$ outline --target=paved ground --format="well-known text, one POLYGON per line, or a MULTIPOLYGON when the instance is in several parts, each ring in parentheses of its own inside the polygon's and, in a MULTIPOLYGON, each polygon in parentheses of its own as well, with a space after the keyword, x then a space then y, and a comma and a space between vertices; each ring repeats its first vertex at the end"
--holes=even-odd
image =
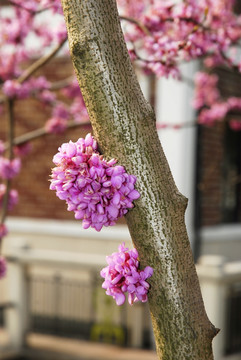
MULTIPOLYGON (((38 360, 36 359, 61 360, 114 360, 157 360, 157 357, 154 351, 136 349, 132 349, 103 344, 89 342, 62 338, 47 335, 29 334, 27 340, 27 348, 23 351, 24 358, 38 360)), ((5 336, 3 331, 0 331, 0 346, 4 346, 2 341, 5 336)), ((0 359, 6 359, 3 352, 1 350, 0 359)))
POLYGON ((28 337, 28 343, 32 348, 39 349, 45 349, 57 351, 66 354, 66 360, 68 359, 67 354, 75 356, 79 356, 86 360, 95 359, 102 360, 158 360, 155 352, 151 351, 135 349, 128 349, 105 344, 93 343, 83 341, 75 340, 63 339, 51 336, 35 335, 33 334, 28 337))

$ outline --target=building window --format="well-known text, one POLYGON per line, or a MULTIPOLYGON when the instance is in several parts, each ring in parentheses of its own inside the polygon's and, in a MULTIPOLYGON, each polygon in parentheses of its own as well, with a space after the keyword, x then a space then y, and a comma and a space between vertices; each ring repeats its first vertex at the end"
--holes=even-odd
POLYGON ((240 194, 241 186, 240 188, 241 174, 241 132, 234 131, 230 130, 227 125, 225 130, 224 145, 223 161, 222 172, 222 200, 221 204, 222 218, 222 223, 233 223, 241 221, 240 200, 240 194))

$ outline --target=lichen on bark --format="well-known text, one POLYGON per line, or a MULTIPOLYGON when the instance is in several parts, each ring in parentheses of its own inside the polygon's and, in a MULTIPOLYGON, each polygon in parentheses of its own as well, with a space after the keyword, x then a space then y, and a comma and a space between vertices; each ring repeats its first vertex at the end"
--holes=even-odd
POLYGON ((95 136, 105 157, 118 158, 119 163, 125 166, 127 171, 137 176, 137 189, 141 194, 141 198, 135 202, 135 207, 125 216, 133 242, 139 253, 141 263, 143 267, 148 265, 154 267, 154 273, 150 281, 151 285, 149 301, 158 355, 161 360, 212 360, 211 342, 216 333, 216 329, 209 321, 206 315, 184 221, 184 216, 187 200, 177 189, 161 146, 155 126, 155 115, 150 105, 143 96, 131 63, 128 54, 121 29, 115 0, 62 0, 69 40, 71 56, 80 86, 89 114, 95 136))

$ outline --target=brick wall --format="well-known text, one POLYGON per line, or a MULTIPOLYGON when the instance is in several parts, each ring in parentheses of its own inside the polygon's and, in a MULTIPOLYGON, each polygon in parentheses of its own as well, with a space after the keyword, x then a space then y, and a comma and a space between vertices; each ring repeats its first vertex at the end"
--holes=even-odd
MULTIPOLYGON (((17 189, 19 193, 19 204, 8 214, 13 216, 37 218, 74 220, 74 212, 67 212, 67 207, 64 201, 57 198, 54 191, 49 190, 49 181, 51 169, 55 165, 52 161, 53 156, 58 150, 58 148, 61 144, 70 140, 74 141, 92 131, 90 125, 87 125, 67 130, 64 134, 58 135, 48 134, 32 141, 32 151, 26 156, 22 158, 22 170, 18 176, 12 181, 12 187, 17 189)), ((50 114, 49 109, 45 108, 35 99, 27 99, 16 102, 14 110, 15 118, 15 137, 44 126, 45 122, 49 117, 50 114)), ((73 74, 73 70, 72 64, 69 58, 57 58, 44 67, 44 71, 37 74, 38 75, 45 74, 50 81, 56 81, 64 79, 73 74)), ((0 139, 5 141, 7 128, 6 117, 4 113, 0 118, 0 139)), ((122 218, 118 220, 118 224, 124 224, 125 220, 122 218)))
MULTIPOLYGON (((22 172, 12 181, 12 186, 19 190, 19 203, 9 215, 16 216, 61 219, 74 219, 74 214, 66 210, 65 202, 60 200, 56 197, 55 192, 49 190, 49 176, 54 165, 52 159, 58 148, 62 143, 71 140, 75 141, 80 137, 91 131, 91 127, 87 126, 84 128, 76 128, 68 131, 62 135, 47 135, 32 141, 32 150, 27 156, 22 159, 22 172)), ((16 127, 14 135, 18 136, 43 126, 50 115, 49 109, 45 108, 35 99, 29 99, 16 102, 14 110, 16 127)), ((45 66, 44 73, 50 81, 62 80, 72 74, 72 65, 69 59, 58 58, 45 66)), ((1 116, 0 139, 5 140, 7 127, 5 115, 1 116)))
POLYGON ((225 130, 224 124, 218 124, 213 127, 202 127, 200 133, 200 163, 196 165, 201 168, 200 174, 200 178, 197 185, 198 187, 201 211, 201 226, 207 226, 219 224, 222 222, 222 213, 221 209, 222 201, 222 185, 221 181, 222 177, 222 167, 224 152, 223 142, 224 140, 225 130))

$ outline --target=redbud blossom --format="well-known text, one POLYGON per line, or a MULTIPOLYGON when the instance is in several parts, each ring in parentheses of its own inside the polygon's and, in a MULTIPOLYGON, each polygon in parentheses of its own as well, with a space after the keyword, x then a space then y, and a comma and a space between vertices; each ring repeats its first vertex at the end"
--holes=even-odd
POLYGON ((19 158, 15 158, 11 160, 3 157, 0 157, 0 177, 4 179, 11 179, 19 173, 21 166, 21 161, 19 158))
POLYGON ((115 224, 116 220, 126 214, 128 210, 134 207, 133 201, 140 197, 139 192, 133 188, 136 182, 136 177, 127 173, 123 166, 118 165, 114 166, 118 160, 112 159, 107 162, 97 150, 97 143, 90 133, 85 138, 81 138, 75 142, 64 143, 59 149, 59 152, 54 156, 53 161, 56 165, 52 170, 50 190, 56 190, 56 195, 61 199, 66 201, 69 211, 74 211, 76 219, 83 219, 82 225, 84 229, 92 227, 99 231, 105 226, 110 226, 115 224))
POLYGON ((59 134, 64 132, 66 130, 67 126, 67 122, 65 119, 57 117, 52 117, 54 118, 50 118, 45 124, 45 127, 44 127, 47 133, 59 134))
POLYGON ((121 305, 124 304, 126 298, 124 293, 128 293, 128 301, 130 305, 138 301, 145 302, 148 300, 147 295, 150 285, 145 281, 153 275, 153 269, 149 265, 143 270, 139 269, 138 253, 136 249, 129 250, 124 243, 118 246, 118 251, 107 257, 106 258, 108 266, 101 270, 100 274, 105 280, 102 285, 102 288, 106 289, 106 294, 112 296, 115 300, 117 305, 121 305))
MULTIPOLYGON (((9 191, 8 204, 8 210, 12 210, 14 206, 18 203, 18 194, 17 190, 13 189, 9 191)), ((0 208, 2 207, 3 201, 4 196, 6 192, 6 185, 4 184, 0 184, 0 208)))

